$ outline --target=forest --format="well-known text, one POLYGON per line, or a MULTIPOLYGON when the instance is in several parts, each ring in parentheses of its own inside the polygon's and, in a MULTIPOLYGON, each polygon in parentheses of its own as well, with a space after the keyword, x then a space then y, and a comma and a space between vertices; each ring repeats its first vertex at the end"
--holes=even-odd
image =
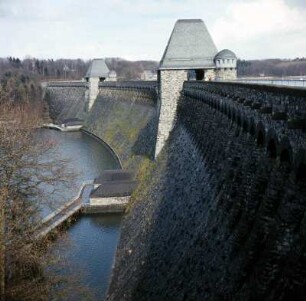
POLYGON ((237 64, 238 76, 241 77, 245 77, 250 76, 254 77, 263 76, 279 77, 296 76, 306 76, 306 58, 297 58, 292 60, 278 59, 254 60, 238 60, 237 64))
MULTIPOLYGON (((79 59, 60 59, 56 60, 50 59, 46 59, 26 58, 22 60, 14 57, 9 57, 7 58, 0 58, 0 78, 8 72, 22 73, 23 75, 35 77, 41 80, 81 80, 85 75, 90 64, 90 60, 87 61, 79 59)), ((106 63, 110 70, 116 71, 118 80, 135 80, 140 79, 141 75, 144 70, 156 70, 158 66, 158 62, 152 61, 130 61, 118 58, 106 58, 106 63)))
MULTIPOLYGON (((0 58, 0 79, 6 72, 18 72, 24 75, 35 77, 41 80, 81 80, 85 75, 90 64, 90 60, 85 61, 81 59, 44 59, 28 58, 22 59, 10 57, 8 58, 0 58)), ((296 58, 294 59, 277 59, 255 60, 244 60, 238 59, 237 68, 239 77, 255 77, 264 76, 275 77, 302 76, 306 76, 306 58, 296 58)), ((158 66, 158 61, 130 61, 119 58, 106 58, 106 62, 110 70, 116 71, 118 80, 140 80, 143 70, 157 70, 158 66)))

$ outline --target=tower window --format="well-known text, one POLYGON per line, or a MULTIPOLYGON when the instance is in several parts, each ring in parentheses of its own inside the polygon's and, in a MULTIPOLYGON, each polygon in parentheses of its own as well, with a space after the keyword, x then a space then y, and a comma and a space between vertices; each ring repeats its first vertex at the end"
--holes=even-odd
POLYGON ((196 76, 196 80, 203 80, 204 78, 204 70, 202 69, 197 69, 195 70, 196 76))

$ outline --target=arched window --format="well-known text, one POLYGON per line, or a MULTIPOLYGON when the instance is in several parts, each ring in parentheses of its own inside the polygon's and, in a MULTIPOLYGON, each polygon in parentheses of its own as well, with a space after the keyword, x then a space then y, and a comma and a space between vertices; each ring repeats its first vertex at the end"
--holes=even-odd
POLYGON ((205 74, 203 69, 197 69, 195 70, 196 80, 203 80, 204 78, 204 76, 205 74))

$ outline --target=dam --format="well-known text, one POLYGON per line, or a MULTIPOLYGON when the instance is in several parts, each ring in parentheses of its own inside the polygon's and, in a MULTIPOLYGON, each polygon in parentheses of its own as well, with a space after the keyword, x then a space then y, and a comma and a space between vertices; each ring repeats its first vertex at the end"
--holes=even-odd
POLYGON ((180 20, 176 24, 161 62, 158 82, 126 82, 98 81, 75 83, 49 83, 46 89, 46 98, 52 119, 78 118, 84 120, 84 127, 110 145, 119 156, 124 168, 133 170, 137 173, 138 185, 132 196, 124 217, 111 280, 106 297, 107 301, 130 300, 304 300, 306 284, 305 238, 306 180, 305 132, 306 128, 306 90, 302 87, 285 87, 233 82, 236 72, 236 56, 229 50, 218 52, 202 20, 180 20))

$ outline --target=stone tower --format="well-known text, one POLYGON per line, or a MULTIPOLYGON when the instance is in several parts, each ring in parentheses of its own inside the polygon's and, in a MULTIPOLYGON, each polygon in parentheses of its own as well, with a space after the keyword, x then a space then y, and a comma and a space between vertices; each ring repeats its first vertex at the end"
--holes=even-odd
POLYGON ((107 66, 104 59, 93 59, 93 60, 86 74, 85 79, 89 84, 88 88, 89 88, 86 94, 87 109, 90 111, 92 107, 99 92, 99 82, 102 82, 108 79, 108 78, 110 71, 107 66))
POLYGON ((214 59, 216 67, 216 79, 219 80, 233 80, 237 78, 237 58, 235 54, 235 53, 228 49, 224 49, 217 54, 214 59))
POLYGON ((189 71, 194 71, 197 80, 211 80, 215 78, 215 66, 214 59, 217 53, 217 49, 203 21, 198 19, 188 19, 186 20, 178 20, 176 23, 161 61, 159 69, 159 79, 160 83, 159 94, 159 104, 158 102, 159 113, 158 132, 155 153, 155 158, 157 157, 164 145, 174 124, 175 120, 177 105, 182 89, 184 81, 187 80, 189 71))

